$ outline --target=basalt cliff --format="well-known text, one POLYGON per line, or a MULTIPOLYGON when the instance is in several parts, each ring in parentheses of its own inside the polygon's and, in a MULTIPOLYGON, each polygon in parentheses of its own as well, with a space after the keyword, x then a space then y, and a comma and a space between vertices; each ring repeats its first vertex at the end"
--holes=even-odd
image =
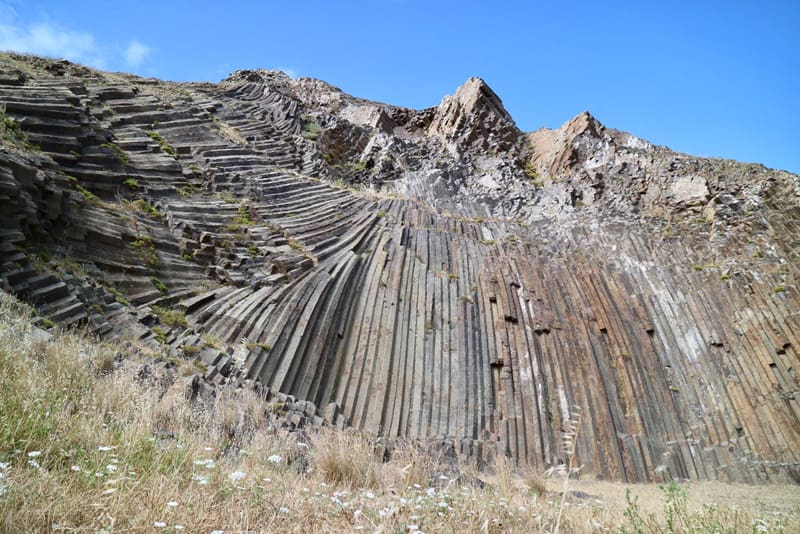
POLYGON ((0 57, 1 146, 0 151, 0 287, 36 308, 40 325, 81 326, 97 336, 148 344, 165 357, 195 360, 199 373, 186 383, 190 394, 209 395, 223 382, 256 389, 314 423, 354 427, 384 440, 428 440, 479 463, 501 453, 544 470, 565 463, 561 432, 576 430, 576 458, 583 475, 630 482, 681 478, 757 482, 800 479, 800 176, 755 165, 684 155, 606 126, 584 112, 557 129, 521 132, 495 93, 480 79, 471 78, 433 109, 415 110, 359 99, 321 81, 262 70, 238 71, 219 83, 176 83, 90 69, 64 61, 3 53, 0 57))

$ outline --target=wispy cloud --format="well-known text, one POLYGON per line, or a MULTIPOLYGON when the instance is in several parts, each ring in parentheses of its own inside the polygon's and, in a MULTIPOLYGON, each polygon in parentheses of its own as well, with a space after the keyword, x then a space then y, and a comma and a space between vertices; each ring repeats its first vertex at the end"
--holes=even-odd
POLYGON ((0 50, 24 52, 53 57, 64 58, 75 61, 92 63, 98 67, 97 63, 104 63, 93 36, 89 33, 65 29, 50 23, 40 23, 28 25, 16 25, 12 19, 11 23, 0 23, 0 50))
POLYGON ((65 59, 103 69, 108 68, 119 68, 123 61, 128 68, 139 69, 153 52, 153 48, 135 39, 124 48, 107 43, 98 43, 94 35, 89 32, 66 28, 47 19, 31 23, 21 20, 12 6, 0 0, 0 51, 12 51, 65 59))
POLYGON ((151 52, 153 50, 148 46, 136 40, 132 40, 129 44, 125 52, 125 60, 129 67, 139 67, 151 52))

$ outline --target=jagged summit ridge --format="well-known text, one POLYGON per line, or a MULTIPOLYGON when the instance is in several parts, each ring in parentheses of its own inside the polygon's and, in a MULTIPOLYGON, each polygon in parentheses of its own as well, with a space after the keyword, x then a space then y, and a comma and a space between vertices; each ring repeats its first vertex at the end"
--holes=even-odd
POLYGON ((39 58, 0 54, 0 100, 5 104, 0 168, 0 285, 38 310, 41 324, 81 325, 98 336, 134 340, 160 355, 197 362, 198 374, 185 384, 190 394, 213 398, 218 384, 233 383, 293 406, 289 421, 354 426, 391 444, 397 438, 426 441, 482 464, 499 453, 544 469, 562 464, 561 432, 580 409, 576 460, 586 476, 632 481, 684 478, 760 482, 798 478, 800 442, 798 392, 799 345, 800 177, 757 166, 678 154, 601 125, 583 114, 556 130, 524 134, 506 119, 496 99, 476 81, 434 109, 414 110, 354 98, 320 82, 240 73, 219 84, 174 83, 101 72, 39 58))
POLYGON ((428 134, 461 144, 468 148, 482 150, 493 148, 488 145, 490 138, 499 137, 500 144, 494 150, 508 150, 516 140, 518 132, 513 120, 504 107, 500 99, 488 85, 480 78, 472 77, 459 87, 454 95, 445 97, 437 108, 433 119, 427 130, 428 134))

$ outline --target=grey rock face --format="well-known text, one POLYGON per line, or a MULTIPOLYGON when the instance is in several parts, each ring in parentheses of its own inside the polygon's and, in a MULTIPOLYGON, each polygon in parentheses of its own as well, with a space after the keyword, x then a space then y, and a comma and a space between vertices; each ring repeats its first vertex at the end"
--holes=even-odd
POLYGON ((5 106, 0 167, 0 285, 54 323, 83 326, 102 337, 139 340, 155 350, 195 361, 204 372, 185 384, 189 396, 208 397, 220 383, 240 384, 286 406, 290 424, 352 425, 383 438, 421 440, 480 462, 501 453, 544 469, 562 464, 561 429, 578 424, 577 459, 587 474, 618 480, 713 479, 762 482, 799 476, 800 414, 796 399, 800 361, 800 297, 797 287, 800 246, 800 177, 756 165, 691 157, 606 127, 586 112, 553 130, 520 133, 494 93, 479 79, 471 79, 434 109, 413 110, 355 98, 323 82, 266 71, 238 71, 218 84, 169 82, 99 72, 65 62, 0 54, 0 100, 5 106))

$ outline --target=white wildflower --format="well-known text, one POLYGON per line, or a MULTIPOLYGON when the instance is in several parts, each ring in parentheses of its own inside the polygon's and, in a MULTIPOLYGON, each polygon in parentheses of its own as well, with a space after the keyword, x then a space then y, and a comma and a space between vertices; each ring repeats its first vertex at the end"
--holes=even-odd
POLYGON ((80 472, 81 470, 80 466, 76 465, 73 465, 69 468, 73 471, 76 472, 80 472))
POLYGON ((169 507, 176 507, 178 506, 178 502, 175 501, 171 501, 167 503, 168 508, 169 507))
POLYGON ((98 449, 100 451, 107 452, 105 451, 110 451, 114 448, 110 446, 106 446, 102 445, 104 446, 99 446, 98 449))
POLYGON ((117 466, 113 464, 110 464, 106 466, 106 470, 109 472, 116 472, 118 468, 117 466))
POLYGON ((279 510, 281 513, 288 514, 290 510, 289 509, 289 508, 281 506, 279 510))
POLYGON ((183 525, 177 524, 172 527, 176 530, 183 530, 186 528, 183 525))
POLYGON ((104 475, 104 473, 97 471, 99 472, 95 472, 95 477, 100 478, 102 478, 104 475))
POLYGON ((370 491, 368 491, 365 493, 365 497, 368 499, 375 499, 376 497, 374 493, 370 491))
POLYGON ((27 456, 31 458, 35 458, 41 455, 41 451, 32 451, 27 454, 27 456))
POLYGON ((267 461, 274 464, 278 464, 282 461, 282 457, 279 455, 275 454, 270 456, 267 459, 267 461))
POLYGON ((211 469, 215 467, 215 463, 213 459, 202 459, 200 460, 196 460, 193 462, 196 466, 197 465, 203 466, 209 469, 211 469))
POLYGON ((234 471, 229 475, 229 479, 233 481, 237 481, 242 479, 246 476, 244 472, 240 471, 234 471))
POLYGON ((155 521, 154 523, 154 527, 159 528, 164 528, 166 527, 166 523, 162 521, 155 521))
POLYGON ((385 507, 381 510, 379 511, 379 515, 384 518, 390 518, 396 515, 396 514, 398 510, 396 507, 392 506, 390 507, 385 507))
POLYGON ((40 467, 39 463, 35 460, 28 460, 27 464, 34 468, 39 469, 40 467))

